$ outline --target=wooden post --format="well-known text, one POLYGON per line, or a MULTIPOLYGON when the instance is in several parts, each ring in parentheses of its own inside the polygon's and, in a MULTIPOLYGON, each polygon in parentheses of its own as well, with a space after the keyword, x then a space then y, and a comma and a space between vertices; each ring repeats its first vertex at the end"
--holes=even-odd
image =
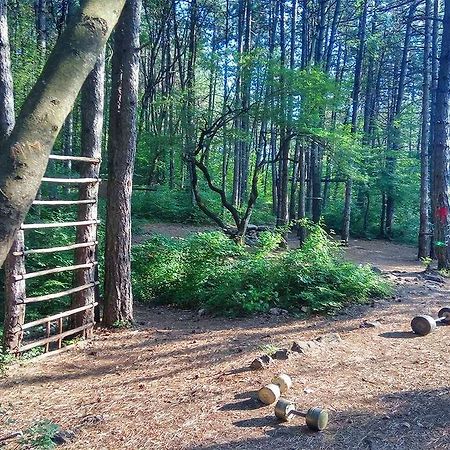
POLYGON ((25 311, 26 284, 24 279, 15 281, 15 277, 21 274, 25 273, 25 258, 23 254, 15 257, 15 253, 20 253, 24 252, 24 235, 23 231, 19 230, 5 262, 5 311, 4 334, 4 346, 7 351, 14 354, 18 353, 23 336, 23 332, 22 327, 24 323, 25 311))

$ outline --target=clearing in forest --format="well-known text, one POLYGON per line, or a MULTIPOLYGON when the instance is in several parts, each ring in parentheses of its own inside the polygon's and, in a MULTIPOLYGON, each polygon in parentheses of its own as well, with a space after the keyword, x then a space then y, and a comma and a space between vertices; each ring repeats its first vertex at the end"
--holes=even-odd
POLYGON ((93 341, 63 354, 12 368, 11 375, 0 382, 0 420, 4 433, 26 428, 37 421, 47 419, 75 432, 75 438, 61 448, 73 449, 237 450, 246 449, 381 449, 441 450, 450 449, 450 418, 448 346, 449 327, 440 327, 427 337, 415 337, 408 328, 411 317, 418 313, 435 313, 448 302, 449 289, 447 284, 425 279, 413 248, 377 241, 353 241, 346 254, 356 262, 373 263, 396 285, 396 296, 367 306, 352 306, 331 317, 312 317, 305 321, 283 316, 265 315, 242 319, 231 319, 200 317, 194 312, 165 308, 137 308, 137 328, 118 331, 97 331, 93 341), (304 409, 318 405, 326 407, 330 410, 330 425, 323 433, 309 432, 301 418, 289 424, 279 424, 273 416, 272 407, 262 407, 255 399, 255 391, 279 372, 289 373, 295 382, 288 396, 304 409), (341 342, 304 355, 294 355, 263 371, 247 371, 248 364, 262 352, 261 348, 290 346, 294 340, 309 340, 330 333, 340 333, 341 342), (376 327, 361 327, 364 321, 378 322, 376 327))

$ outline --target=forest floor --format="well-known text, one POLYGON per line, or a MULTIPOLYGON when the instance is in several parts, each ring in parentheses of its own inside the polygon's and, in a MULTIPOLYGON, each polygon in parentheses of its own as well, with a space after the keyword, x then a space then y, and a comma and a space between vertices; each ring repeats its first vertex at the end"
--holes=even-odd
MULTIPOLYGON (((284 316, 266 315, 243 319, 231 319, 200 317, 195 312, 164 308, 136 307, 137 325, 135 329, 114 331, 98 330, 92 341, 64 353, 13 367, 7 377, 0 381, 0 434, 27 428, 34 422, 45 419, 58 423, 63 429, 76 431, 74 441, 60 447, 65 449, 206 450, 281 449, 286 450, 356 449, 371 450, 450 450, 450 364, 449 359, 450 327, 440 327, 427 337, 415 337, 410 330, 410 318, 418 313, 435 315, 440 307, 449 302, 449 284, 430 281, 423 276, 423 267, 415 260, 415 248, 385 242, 353 240, 346 256, 357 263, 370 263, 378 267, 395 284, 396 292, 392 298, 376 301, 370 306, 351 306, 334 316, 309 318, 305 321, 284 316), (255 391, 279 371, 292 375, 294 384, 289 396, 303 409, 318 405, 329 408, 331 424, 323 433, 309 432, 301 418, 288 424, 280 424, 274 419, 272 407, 262 407, 255 398, 255 391), (303 354, 295 354, 286 361, 279 361, 264 371, 248 371, 249 362, 262 353, 261 346, 290 347, 294 340, 310 340, 329 333, 338 333, 343 341, 303 354), (380 322, 378 327, 362 328, 364 320, 380 322)), ((188 227, 154 225, 149 228, 173 235, 182 235, 193 230, 188 227)))

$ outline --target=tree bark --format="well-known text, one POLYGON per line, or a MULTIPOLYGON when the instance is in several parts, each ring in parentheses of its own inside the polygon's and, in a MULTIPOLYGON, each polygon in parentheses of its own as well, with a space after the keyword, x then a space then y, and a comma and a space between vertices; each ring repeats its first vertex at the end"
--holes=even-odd
POLYGON ((105 296, 104 321, 107 326, 112 326, 118 322, 131 322, 133 318, 133 308, 131 278, 131 205, 132 181, 136 151, 138 86, 139 80, 139 37, 141 0, 127 0, 114 36, 114 50, 112 64, 112 90, 110 104, 110 114, 108 152, 108 185, 105 262, 105 296))
POLYGON ((420 217, 418 247, 418 257, 423 258, 428 257, 430 250, 429 217, 429 162, 428 155, 430 128, 430 75, 431 29, 431 0, 425 0, 425 20, 423 64, 422 113, 421 152, 421 170, 420 193, 420 217))
MULTIPOLYGON (((89 75, 81 91, 81 156, 101 159, 103 123, 104 95, 105 63, 104 51, 100 56, 93 70, 89 75)), ((79 191, 79 199, 93 199, 96 203, 79 206, 77 218, 78 221, 88 221, 97 219, 98 209, 98 183, 82 185, 79 191)), ((72 306, 75 308, 95 303, 98 298, 97 285, 87 290, 74 294, 72 298, 72 306)), ((75 287, 91 283, 98 280, 98 267, 96 264, 93 268, 76 271, 74 277, 75 287)), ((92 263, 97 260, 97 246, 80 248, 75 251, 75 264, 83 264, 92 263)), ((77 243, 97 242, 97 224, 77 227, 77 243)), ((74 328, 94 322, 94 309, 89 309, 74 316, 74 328)), ((83 164, 80 173, 80 177, 87 178, 98 178, 100 174, 100 164, 83 164)))
MULTIPOLYGON (((357 125, 359 105, 359 99, 361 86, 362 68, 365 46, 365 40, 367 16, 368 4, 368 0, 364 0, 363 9, 360 20, 358 33, 359 41, 358 53, 356 59, 352 98, 351 133, 357 133, 357 125)), ((341 238, 344 243, 348 244, 350 230, 351 212, 352 190, 353 183, 351 173, 349 175, 345 185, 345 200, 342 227, 341 238)))
MULTIPOLYGON (((19 252, 24 250, 24 238, 22 230, 16 236, 12 248, 7 257, 5 263, 5 309, 4 332, 4 346, 7 351, 11 353, 16 353, 19 349, 22 338, 22 326, 24 321, 25 309, 24 301, 26 293, 24 280, 16 281, 14 276, 25 273, 25 263, 23 255, 15 256, 13 252, 19 252)), ((11 132, 14 126, 15 120, 13 86, 11 70, 9 38, 7 19, 7 0, 0 0, 0 142, 4 142, 11 132)))
POLYGON ((13 82, 11 72, 10 49, 7 18, 7 0, 0 0, 0 142, 5 141, 13 129, 15 121, 13 86, 13 82))
POLYGON ((16 281, 14 275, 25 273, 25 261, 23 256, 14 256, 13 252, 23 252, 25 249, 23 231, 19 231, 16 236, 5 264, 5 305, 4 336, 3 341, 5 350, 14 354, 18 352, 23 336, 22 328, 25 317, 25 305, 24 301, 26 295, 25 280, 16 281))
POLYGON ((89 0, 81 10, 72 25, 68 26, 59 39, 41 75, 27 98, 11 135, 0 150, 0 265, 2 265, 12 243, 15 234, 22 223, 35 197, 47 165, 49 155, 56 138, 87 76, 92 69, 112 30, 115 25, 125 0, 89 0))
POLYGON ((449 111, 450 85, 450 1, 446 0, 443 24, 442 44, 439 62, 439 71, 436 97, 435 120, 433 142, 433 187, 434 209, 433 213, 435 218, 434 237, 435 252, 437 257, 439 269, 446 269, 450 268, 449 234, 449 188, 450 134, 449 111))

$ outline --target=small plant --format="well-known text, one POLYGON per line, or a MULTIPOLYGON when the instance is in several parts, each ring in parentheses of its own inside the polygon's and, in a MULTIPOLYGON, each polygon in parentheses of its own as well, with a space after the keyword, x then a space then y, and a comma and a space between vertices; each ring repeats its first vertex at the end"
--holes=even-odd
POLYGON ((0 377, 2 377, 6 375, 8 366, 13 360, 15 358, 11 354, 4 352, 0 349, 0 377))
POLYGON ((429 270, 431 265, 433 261, 433 259, 429 257, 424 257, 420 258, 421 264, 426 268, 424 269, 429 270))
POLYGON ((267 344, 259 346, 259 349, 265 354, 269 356, 273 356, 279 349, 280 348, 273 344, 267 344))
POLYGON ((51 450, 57 447, 53 439, 60 430, 60 426, 46 419, 37 422, 23 432, 23 436, 20 441, 21 449, 40 450, 51 450))
POLYGON ((132 323, 130 321, 124 320, 119 320, 113 323, 113 328, 120 329, 128 329, 132 327, 132 323))

